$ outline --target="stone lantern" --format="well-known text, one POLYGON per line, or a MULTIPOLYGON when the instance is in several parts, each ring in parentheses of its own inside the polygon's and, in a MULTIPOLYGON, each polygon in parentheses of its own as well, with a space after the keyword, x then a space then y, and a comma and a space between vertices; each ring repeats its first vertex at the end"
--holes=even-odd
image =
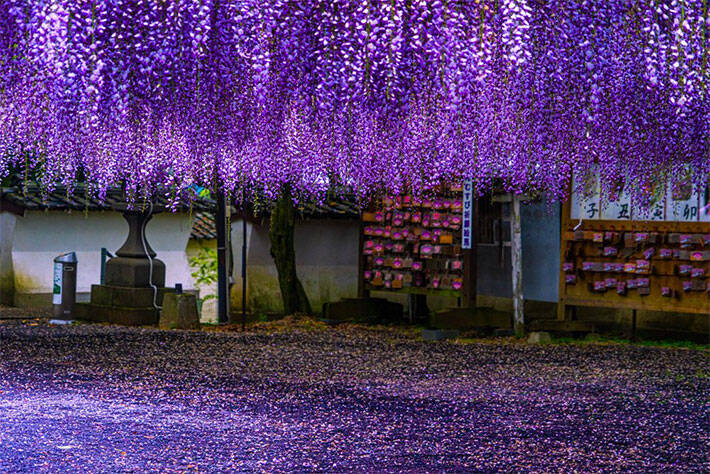
POLYGON ((147 241, 145 235, 145 228, 152 215, 145 212, 126 210, 123 215, 129 225, 129 234, 123 245, 116 252, 116 257, 111 259, 106 263, 105 284, 111 286, 140 288, 151 287, 150 277, 152 273, 152 284, 157 287, 163 287, 165 283, 165 264, 160 260, 156 258, 156 254, 147 241))
POLYGON ((165 287, 165 264, 156 258, 156 253, 150 246, 145 237, 145 227, 153 215, 146 210, 124 209, 123 216, 130 227, 126 241, 116 252, 116 257, 112 258, 106 263, 104 283, 92 285, 90 302, 77 305, 78 317, 82 319, 126 325, 153 325, 159 322, 159 307, 166 292, 171 292, 175 289, 165 287))

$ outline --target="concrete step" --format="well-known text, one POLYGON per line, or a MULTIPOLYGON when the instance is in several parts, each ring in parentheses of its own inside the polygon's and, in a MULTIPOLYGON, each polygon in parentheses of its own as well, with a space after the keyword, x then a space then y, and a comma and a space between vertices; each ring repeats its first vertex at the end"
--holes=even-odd
POLYGON ((538 320, 530 322, 529 331, 542 331, 556 333, 590 333, 595 331, 594 325, 585 321, 567 320, 563 321, 555 320, 538 320))
POLYGON ((179 329, 200 330, 200 324, 195 295, 169 293, 165 295, 164 302, 160 315, 159 326, 162 329, 179 329))
POLYGON ((365 323, 386 321, 395 322, 403 320, 403 305, 380 298, 346 298, 336 302, 328 302, 323 305, 323 318, 329 320, 362 322, 365 323))
MULTIPOLYGON (((143 308, 153 306, 154 290, 150 287, 144 287, 140 288, 105 285, 92 285, 91 292, 91 303, 99 305, 108 306, 143 308)), ((162 305, 163 296, 167 293, 174 292, 174 288, 164 287, 157 288, 156 302, 158 306, 162 305)), ((189 290, 185 293, 191 293, 189 290)))
POLYGON ((75 318, 77 319, 95 322, 106 322, 114 324, 130 326, 154 325, 158 324, 159 318, 159 311, 151 306, 142 308, 101 305, 90 303, 77 303, 75 307, 75 318))
POLYGON ((430 323, 432 327, 442 329, 463 329, 486 328, 510 328, 511 322, 511 318, 509 313, 495 310, 490 308, 452 308, 439 311, 433 314, 430 319, 430 323))
POLYGON ((422 339, 425 341, 435 341, 449 339, 453 339, 459 336, 460 332, 459 330, 444 329, 432 330, 428 329, 424 329, 422 332, 422 339))

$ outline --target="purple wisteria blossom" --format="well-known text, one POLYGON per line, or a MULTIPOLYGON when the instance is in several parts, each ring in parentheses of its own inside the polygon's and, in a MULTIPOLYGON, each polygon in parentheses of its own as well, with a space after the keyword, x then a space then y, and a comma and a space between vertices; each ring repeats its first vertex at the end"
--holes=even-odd
POLYGON ((376 192, 422 191, 442 183, 473 177, 480 193, 500 184, 513 192, 545 192, 558 199, 566 197, 573 174, 584 176, 596 163, 606 187, 626 180, 636 197, 648 197, 669 179, 686 179, 703 186, 710 175, 709 14, 705 0, 510 0, 450 1, 408 0, 270 1, 248 0, 1 0, 0 9, 0 177, 23 166, 38 170, 45 185, 85 179, 100 191, 111 185, 123 185, 133 196, 167 187, 177 192, 195 184, 227 190, 238 196, 274 196, 287 183, 299 199, 319 197, 332 186, 347 187, 362 196, 376 192))

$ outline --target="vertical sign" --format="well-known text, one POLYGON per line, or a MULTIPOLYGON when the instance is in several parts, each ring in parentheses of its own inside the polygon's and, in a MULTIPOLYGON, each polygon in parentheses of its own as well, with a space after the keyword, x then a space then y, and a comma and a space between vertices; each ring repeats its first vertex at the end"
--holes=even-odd
POLYGON ((608 220, 631 220, 631 215, 632 211, 631 206, 631 197, 625 186, 624 189, 618 192, 616 199, 612 201, 611 196, 608 202, 603 207, 601 214, 601 219, 608 220))
POLYGON ((652 201, 649 208, 642 208, 633 202, 630 195, 624 188, 613 201, 610 197, 606 203, 602 198, 599 174, 592 174, 582 183, 575 182, 571 195, 570 218, 574 220, 612 220, 696 222, 710 222, 710 187, 698 190, 696 186, 690 182, 677 182, 664 187, 652 201))
POLYGON ((571 204, 571 219, 581 219, 590 220, 599 219, 601 211, 600 206, 600 178, 598 173, 593 172, 590 178, 593 182, 586 182, 577 184, 573 190, 571 204))
POLYGON ((706 189, 700 195, 700 222, 710 222, 710 187, 706 187, 706 189))
MULTIPOLYGON (((650 209, 647 212, 646 219, 652 221, 662 221, 666 219, 665 213, 666 207, 666 198, 659 198, 652 204, 650 209)), ((633 218, 636 219, 636 216, 633 218)))
POLYGON ((676 183, 668 187, 666 218, 670 221, 695 222, 699 221, 699 205, 700 197, 692 184, 688 184, 676 183))
POLYGON ((472 247, 472 239, 473 225, 472 220, 473 198, 473 188, 471 179, 467 179, 464 181, 463 192, 462 227, 462 248, 469 249, 472 247))

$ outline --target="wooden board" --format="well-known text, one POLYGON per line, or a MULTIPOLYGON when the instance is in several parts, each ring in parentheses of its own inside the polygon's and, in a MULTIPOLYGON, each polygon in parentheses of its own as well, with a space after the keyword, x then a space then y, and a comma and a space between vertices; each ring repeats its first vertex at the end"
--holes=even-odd
POLYGON ((464 298, 467 305, 471 299, 475 302, 475 291, 470 291, 471 282, 475 283, 475 279, 467 269, 475 265, 475 253, 462 248, 462 190, 454 188, 442 191, 435 196, 419 199, 403 196, 383 199, 362 214, 360 261, 360 282, 361 294, 373 291, 399 292, 406 294, 435 294, 464 298))
POLYGON ((570 306, 585 306, 705 314, 710 315, 710 246, 706 236, 710 235, 710 222, 586 220, 570 220, 570 201, 562 207, 558 320, 566 320, 566 308, 570 306), (611 263, 636 265, 644 268, 647 262, 649 266, 647 273, 631 273, 631 267, 620 272, 608 270, 611 263), (640 291, 636 288, 628 289, 629 283, 634 281, 649 284, 640 291), (627 290, 620 294, 618 282, 626 283, 627 290), (617 255, 610 255, 610 247, 617 248, 617 255), (569 282, 570 275, 576 276, 576 283, 569 282), (613 279, 617 280, 617 287, 609 287, 613 279), (606 291, 600 290, 601 281, 605 282, 606 291), (702 260, 692 259, 701 253, 702 260), (688 268, 696 270, 683 274, 688 268), (692 284, 692 289, 683 288, 692 284), (598 234, 603 234, 601 242, 598 234))

